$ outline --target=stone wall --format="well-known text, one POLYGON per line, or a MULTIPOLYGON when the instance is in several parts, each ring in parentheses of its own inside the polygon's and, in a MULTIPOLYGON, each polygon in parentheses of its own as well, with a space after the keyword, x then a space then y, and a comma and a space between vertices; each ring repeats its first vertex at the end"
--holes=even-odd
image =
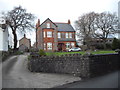
POLYGON ((119 63, 120 57, 120 55, 118 54, 106 54, 102 55, 99 55, 89 56, 89 67, 90 65, 89 70, 90 70, 89 73, 90 71, 90 76, 93 77, 104 74, 117 70, 118 70, 119 63))
POLYGON ((47 57, 49 56, 38 57, 40 56, 34 56, 34 55, 30 58, 29 58, 28 62, 29 60, 28 66, 29 70, 33 72, 40 72, 55 73, 59 73, 72 74, 76 76, 79 76, 85 78, 93 77, 106 73, 113 71, 118 69, 118 62, 120 55, 116 54, 95 55, 90 55, 84 56, 77 54, 73 54, 73 55, 57 56, 47 57))

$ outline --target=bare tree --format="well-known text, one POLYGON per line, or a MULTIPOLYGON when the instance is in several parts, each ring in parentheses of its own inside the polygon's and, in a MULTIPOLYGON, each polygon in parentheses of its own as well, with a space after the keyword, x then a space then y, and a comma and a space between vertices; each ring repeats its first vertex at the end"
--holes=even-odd
POLYGON ((105 49, 106 47, 106 39, 107 39, 109 34, 114 34, 115 32, 115 25, 117 25, 118 19, 116 15, 117 14, 114 14, 103 12, 104 13, 100 13, 95 20, 96 32, 94 34, 95 37, 103 40, 103 44, 105 49))
POLYGON ((90 12, 90 13, 83 15, 80 17, 79 18, 75 23, 76 24, 76 28, 79 32, 78 35, 81 36, 79 37, 83 39, 83 43, 87 45, 88 49, 90 47, 90 43, 92 38, 95 31, 94 22, 96 18, 97 14, 93 12, 90 12))
POLYGON ((23 32, 25 32, 27 30, 32 30, 34 27, 34 22, 35 16, 33 14, 29 13, 26 12, 26 9, 24 9, 20 6, 16 7, 12 10, 6 13, 5 12, 3 18, 5 18, 7 22, 7 23, 11 29, 12 31, 12 33, 14 37, 14 49, 18 48, 17 47, 17 36, 16 32, 20 32, 18 33, 23 32))

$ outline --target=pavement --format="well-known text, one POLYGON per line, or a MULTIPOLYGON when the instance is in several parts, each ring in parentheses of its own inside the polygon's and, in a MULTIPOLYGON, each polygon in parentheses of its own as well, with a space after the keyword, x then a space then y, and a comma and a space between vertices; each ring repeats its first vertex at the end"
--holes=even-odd
MULTIPOLYGON (((82 79, 79 77, 75 77, 71 75, 65 74, 61 74, 45 73, 36 73, 30 72, 27 68, 27 58, 28 54, 24 54, 26 55, 19 55, 13 56, 8 59, 4 62, 3 61, 2 66, 1 68, 0 66, 0 70, 2 67, 2 84, 2 88, 51 88, 59 86, 64 84, 71 83, 75 81, 78 81, 82 79)), ((0 65, 1 66, 1 64, 0 65)))

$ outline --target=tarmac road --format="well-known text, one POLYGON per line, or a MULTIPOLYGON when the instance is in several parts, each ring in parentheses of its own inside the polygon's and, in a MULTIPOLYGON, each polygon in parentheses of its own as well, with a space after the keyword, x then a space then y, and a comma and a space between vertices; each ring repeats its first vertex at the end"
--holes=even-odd
POLYGON ((10 57, 9 59, 2 63, 2 88, 50 88, 62 85, 68 83, 80 80, 82 79, 79 77, 75 77, 70 75, 62 74, 40 73, 36 73, 30 72, 27 68, 27 58, 28 54, 24 54, 26 55, 22 55, 14 56, 10 57))
POLYGON ((119 75, 118 72, 120 71, 116 71, 116 72, 109 73, 109 74, 97 77, 89 79, 84 81, 83 79, 83 81, 79 81, 74 83, 64 85, 56 87, 54 88, 64 88, 66 90, 68 88, 118 88, 118 85, 120 89, 120 83, 118 83, 119 77, 118 79, 119 75))

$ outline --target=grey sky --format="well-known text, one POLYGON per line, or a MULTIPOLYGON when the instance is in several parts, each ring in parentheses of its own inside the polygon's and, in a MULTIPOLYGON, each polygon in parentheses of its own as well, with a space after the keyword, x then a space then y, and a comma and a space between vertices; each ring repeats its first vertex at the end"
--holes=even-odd
MULTIPOLYGON (((23 8, 27 9, 27 11, 32 13, 36 15, 37 17, 38 19, 39 17, 41 24, 46 18, 50 18, 53 22, 67 22, 68 19, 70 19, 72 23, 73 27, 74 25, 74 21, 78 19, 79 16, 85 13, 91 12, 92 11, 97 12, 101 12, 108 11, 114 13, 112 12, 116 12, 117 14, 118 8, 118 1, 120 1, 120 0, 0 0, 0 12, 5 11, 7 11, 13 9, 13 7, 21 5, 23 8)), ((32 38, 32 44, 35 40, 35 39, 33 40, 32 38)), ((28 35, 29 38, 32 35, 28 35)))

